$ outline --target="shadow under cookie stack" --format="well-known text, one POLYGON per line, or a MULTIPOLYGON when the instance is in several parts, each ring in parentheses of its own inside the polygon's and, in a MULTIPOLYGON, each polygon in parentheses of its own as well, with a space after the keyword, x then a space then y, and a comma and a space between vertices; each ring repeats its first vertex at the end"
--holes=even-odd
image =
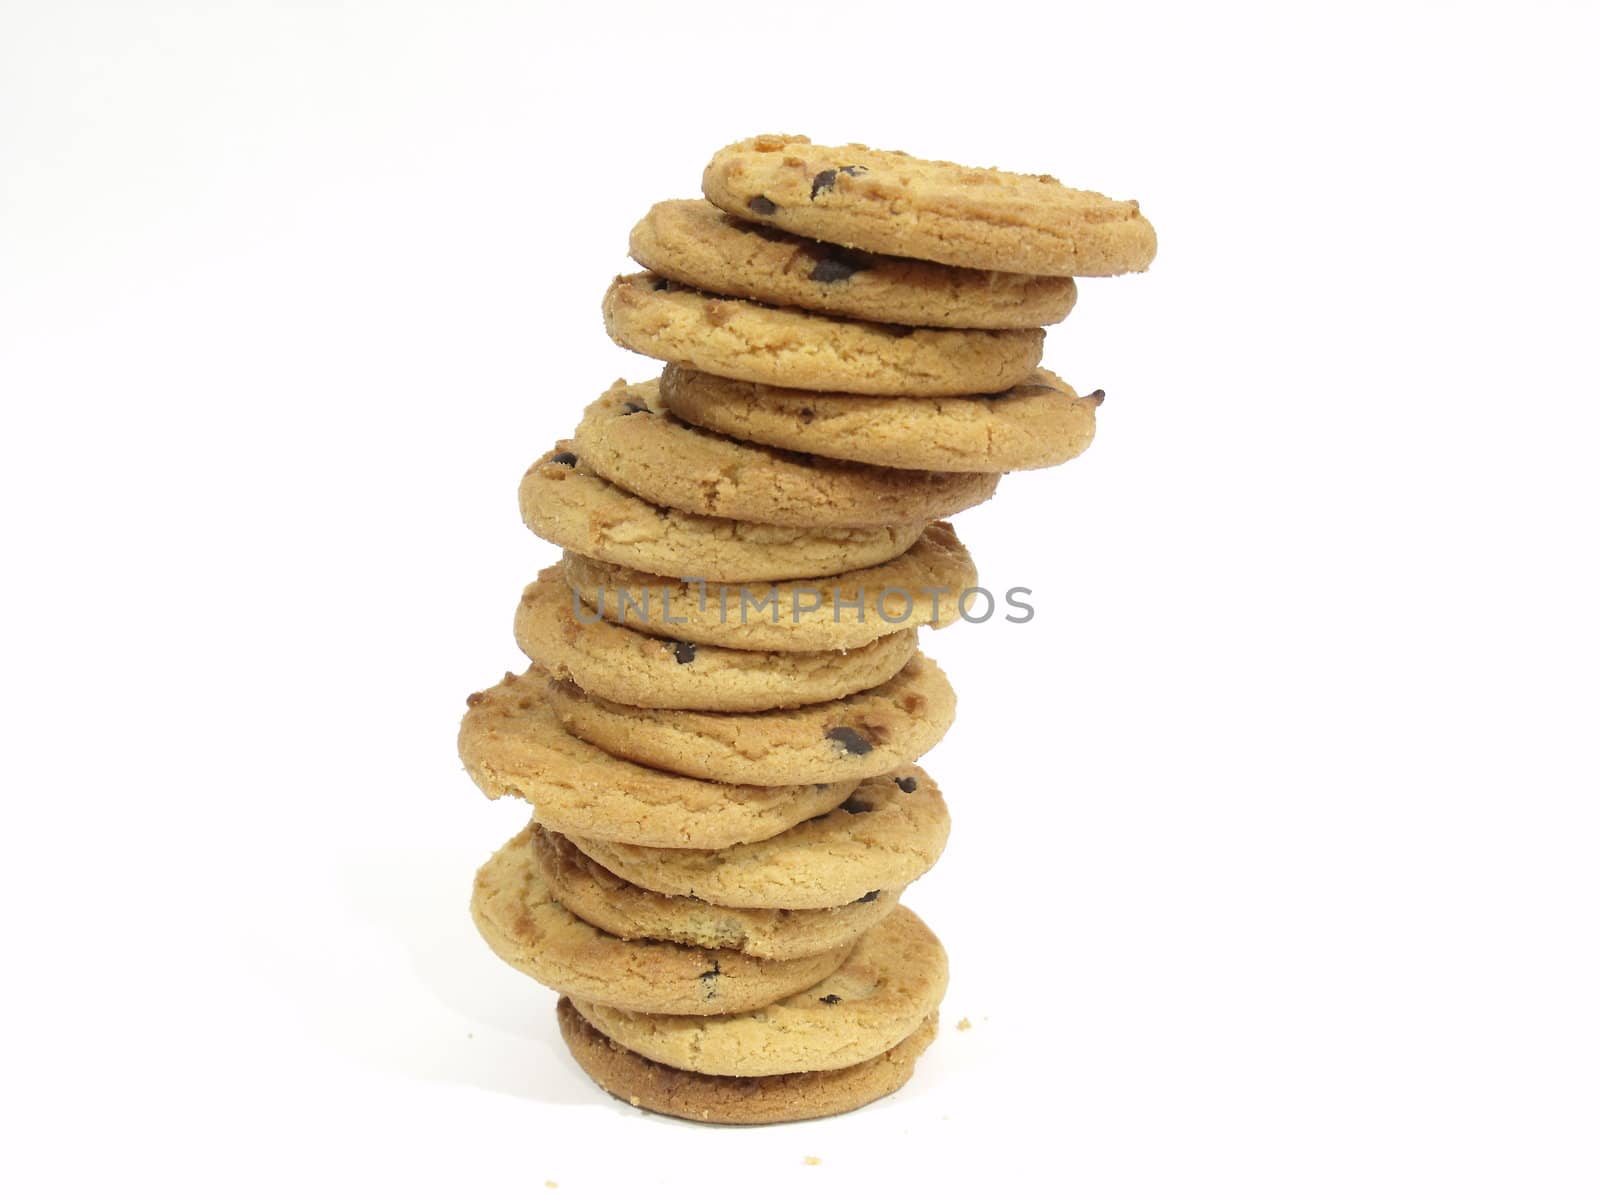
POLYGON ((646 271, 616 279, 603 300, 606 329, 619 345, 667 363, 658 380, 611 386, 525 475, 518 495, 525 524, 566 553, 523 592, 514 635, 533 665, 469 699, 458 742, 465 768, 484 793, 529 801, 535 818, 478 872, 471 910, 482 935, 503 960, 557 991, 560 1031, 577 1062, 604 1090, 639 1107, 706 1122, 762 1123, 843 1113, 900 1088, 935 1035, 948 972, 941 943, 900 898, 942 853, 950 821, 939 787, 914 763, 948 731, 956 706, 949 680, 919 648, 917 631, 950 625, 980 599, 973 563, 945 518, 988 499, 1003 472, 1058 465, 1089 445, 1098 403, 1038 368, 1046 325, 1065 318, 1077 298, 1073 277, 1144 270, 1155 253, 1155 235, 1135 204, 1062 187, 1057 181, 769 135, 724 148, 704 170, 704 199, 661 202, 632 230, 630 253, 646 271))

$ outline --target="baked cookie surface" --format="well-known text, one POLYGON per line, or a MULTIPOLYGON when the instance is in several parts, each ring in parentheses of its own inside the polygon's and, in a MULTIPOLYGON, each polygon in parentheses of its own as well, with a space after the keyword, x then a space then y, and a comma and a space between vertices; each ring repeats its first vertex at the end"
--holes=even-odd
POLYGON ((836 971, 808 989, 750 1012, 709 1016, 649 1015, 573 998, 576 1009, 593 1027, 619 1044, 655 1062, 697 1073, 754 1077, 845 1068, 874 1058, 913 1035, 937 1010, 947 985, 947 962, 943 948, 928 926, 902 905, 883 922, 862 935, 836 971))
POLYGON ((713 950, 661 941, 626 941, 579 919, 555 900, 544 879, 533 845, 534 828, 528 827, 506 844, 476 874, 471 907, 473 918, 486 942, 504 961, 548 987, 592 1002, 658 1013, 691 1014, 725 1013, 753 1009, 797 992, 832 973, 844 960, 850 944, 823 949, 806 957, 778 961, 757 959, 732 950, 713 950))
POLYGON ((732 908, 687 897, 656 894, 627 882, 581 853, 570 841, 553 831, 539 828, 533 833, 533 847, 545 884, 561 906, 588 923, 626 940, 656 939, 715 950, 734 950, 756 958, 786 960, 810 956, 850 943, 892 913, 901 893, 898 889, 882 890, 872 898, 829 909, 732 908))
POLYGON ((572 439, 572 448, 585 468, 641 499, 684 512, 725 519, 797 527, 847 527, 922 526, 986 501, 994 492, 998 473, 903 471, 788 451, 733 439, 676 418, 661 404, 656 380, 630 385, 620 381, 588 407, 572 439))
POLYGON ((897 675, 875 688, 822 704, 765 712, 731 714, 625 706, 589 695, 570 685, 552 687, 549 703, 568 732, 611 754, 663 770, 697 778, 740 784, 776 785, 858 780, 888 772, 925 754, 947 732, 955 717, 956 694, 934 661, 917 652, 897 675))
POLYGON ((959 619, 959 596, 977 584, 976 567, 950 525, 935 521, 904 555, 879 565, 834 576, 771 582, 745 587, 702 584, 631 570, 570 553, 563 558, 564 577, 589 608, 616 622, 654 635, 738 649, 796 652, 860 647, 902 629, 941 628, 959 619))
POLYGON ((771 787, 720 784, 671 774, 614 757, 567 733, 548 702, 550 675, 536 666, 520 676, 507 674, 501 683, 469 697, 458 740, 461 759, 470 777, 489 798, 513 795, 533 804, 537 821, 567 835, 622 841, 638 846, 718 848, 771 837, 808 818, 830 811, 850 795, 850 783, 771 787))
POLYGON ((559 564, 548 567, 524 591, 513 622, 517 644, 530 658, 557 677, 570 679, 587 693, 625 705, 718 712, 756 712, 821 703, 878 686, 900 672, 916 650, 916 630, 905 628, 853 649, 800 652, 737 650, 676 638, 657 637, 601 618, 575 598, 559 564))
POLYGON ((735 216, 834 244, 969 268, 1059 276, 1105 276, 1146 269, 1156 253, 1156 234, 1136 202, 1114 200, 1099 193, 1067 188, 1052 177, 969 167, 856 145, 821 147, 800 136, 764 135, 730 145, 715 154, 703 173, 702 188, 712 204, 735 216))
POLYGON ((963 268, 848 249, 740 221, 702 199, 661 201, 632 229, 629 255, 651 272, 705 292, 866 321, 924 327, 975 328, 1032 328, 1056 323, 1068 316, 1078 293, 1071 277, 1029 275, 963 268))
POLYGON ((649 272, 617 277, 605 295, 602 307, 607 332, 623 347, 657 359, 682 363, 731 378, 789 386, 867 394, 943 395, 1002 390, 1024 380, 1041 359, 1044 330, 951 330, 868 323, 708 294, 684 287, 649 272))
POLYGON ((730 582, 765 581, 817 575, 875 565, 901 554, 921 536, 922 524, 846 528, 788 527, 711 517, 665 509, 624 491, 589 470, 565 442, 560 444, 526 471, 519 488, 519 504, 524 522, 535 534, 567 550, 644 571, 730 582))
POLYGON ((709 1123, 751 1125, 804 1120, 848 1112, 895 1092, 911 1078, 916 1061, 937 1036, 937 1013, 931 1014, 911 1036, 878 1056, 846 1068, 759 1077, 715 1076, 686 1071, 653 1062, 614 1042, 585 1021, 569 999, 558 1001, 557 1016, 563 1038, 578 1065, 605 1091, 631 1105, 667 1115, 709 1123))
POLYGON ((774 387, 726 379, 670 364, 661 377, 658 394, 662 405, 682 420, 735 438, 796 451, 898 468, 951 472, 1002 472, 1055 466, 1081 454, 1092 441, 1102 392, 1081 396, 1047 370, 1039 370, 1025 382, 1000 394, 930 399, 915 397, 866 397, 774 387))
POLYGON ((836 808, 762 841, 712 851, 659 849, 570 835, 579 850, 614 874, 645 889, 667 895, 689 896, 729 907, 832 908, 859 901, 875 892, 903 888, 931 868, 943 851, 949 832, 949 814, 937 787, 923 769, 909 765, 890 775, 866 781, 836 808))

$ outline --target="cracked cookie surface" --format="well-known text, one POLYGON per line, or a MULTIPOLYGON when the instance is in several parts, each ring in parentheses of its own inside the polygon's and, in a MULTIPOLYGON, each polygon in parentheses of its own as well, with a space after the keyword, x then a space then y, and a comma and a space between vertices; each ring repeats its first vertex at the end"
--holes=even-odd
POLYGON ((502 960, 548 987, 590 1002, 660 1013, 713 1014, 751 1010, 801 990, 832 973, 844 961, 850 945, 827 948, 806 957, 780 961, 760 960, 732 950, 713 950, 661 941, 626 941, 579 919, 553 898, 533 849, 533 825, 516 835, 477 872, 470 911, 483 938, 502 960))
POLYGON ((1029 328, 1054 324, 1068 316, 1078 293, 1072 278, 974 270, 848 249, 741 221, 701 199, 660 201, 631 231, 630 255, 647 270, 702 291, 874 322, 925 327, 976 328, 1029 328))
POLYGON ((511 794, 533 804, 536 820, 571 837, 584 836, 625 842, 639 846, 716 848, 771 837, 809 818, 829 811, 849 797, 850 783, 772 787, 721 784, 675 775, 617 758, 567 733, 548 703, 550 675, 536 666, 520 676, 507 674, 501 683, 469 697, 457 740, 461 759, 474 783, 491 799, 511 794))
POLYGON ((908 909, 901 905, 886 920, 860 937, 837 971, 805 990, 750 1012, 712 1016, 657 1015, 573 999, 576 1009, 592 1026, 619 1044, 651 1060, 684 1070, 713 1075, 763 1076, 845 1068, 880 1055, 914 1034, 937 1010, 948 982, 945 951, 932 931, 908 909))
POLYGON ((680 511, 733 520, 801 527, 922 526, 988 500, 1000 478, 997 473, 904 471, 789 451, 738 440, 680 420, 661 405, 655 380, 630 385, 620 380, 586 409, 571 444, 583 466, 633 495, 680 511))
POLYGON ((766 581, 809 576, 876 565, 902 554, 922 534, 922 524, 845 528, 789 527, 703 516, 662 508, 627 492, 588 470, 564 441, 526 471, 518 491, 522 519, 533 532, 567 550, 644 571, 725 582, 766 581))
POLYGON ((896 675, 916 651, 916 630, 905 628, 853 649, 800 652, 738 650, 676 638, 658 637, 603 619, 581 603, 566 583, 562 568, 558 563, 541 571, 538 579, 524 590, 513 624, 517 645, 534 661, 558 677, 570 679, 587 693, 626 705, 719 712, 755 712, 817 704, 876 687, 896 675))
POLYGON ((919 758, 937 743, 953 722, 957 698, 944 673, 926 656, 917 652, 897 675, 875 688, 818 705, 766 712, 730 714, 627 706, 589 695, 569 683, 558 682, 550 689, 550 704, 568 732, 614 755, 660 769, 692 777, 732 783, 770 785, 829 782, 880 775, 919 758))
POLYGON ((716 850, 661 849, 568 835, 581 852, 618 876, 648 890, 667 895, 689 896, 730 907, 831 908, 862 900, 873 893, 906 886, 935 865, 949 834, 949 813, 936 785, 921 767, 907 766, 891 775, 865 781, 837 807, 765 840, 716 850))
POLYGON ((836 244, 970 268, 1063 276, 1104 276, 1144 270, 1156 255, 1156 233, 1135 202, 1066 187, 1052 177, 969 167, 854 144, 841 147, 817 146, 802 136, 762 135, 726 147, 715 154, 703 173, 702 186, 708 200, 734 216, 836 244))
POLYGON ((952 330, 866 323, 699 292, 648 272, 618 277, 605 294, 602 309, 608 334, 620 345, 650 357, 682 363, 731 378, 790 386, 865 394, 945 395, 1002 390, 1024 380, 1041 359, 1044 330, 952 330))
POLYGON ((581 919, 620 938, 661 940, 719 950, 734 950, 756 958, 786 960, 817 954, 852 942, 891 913, 899 899, 900 889, 884 889, 870 899, 827 909, 735 908, 680 896, 668 896, 636 887, 582 854, 572 842, 553 831, 540 828, 533 833, 533 846, 544 881, 559 904, 581 919))
POLYGON ((736 438, 791 450, 905 469, 917 468, 942 472, 1027 470, 1057 465, 1081 454, 1092 442, 1102 391, 1081 396, 1049 371, 1039 370, 1024 383, 1000 394, 933 399, 912 397, 866 397, 774 387, 726 379, 670 364, 661 377, 658 394, 663 406, 684 421, 736 438))

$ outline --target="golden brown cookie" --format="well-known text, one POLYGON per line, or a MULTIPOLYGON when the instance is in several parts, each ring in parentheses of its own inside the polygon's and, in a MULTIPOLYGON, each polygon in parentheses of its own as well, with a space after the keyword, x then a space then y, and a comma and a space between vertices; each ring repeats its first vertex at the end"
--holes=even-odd
POLYGON ((915 397, 867 397, 779 388, 726 379, 670 364, 661 376, 658 399, 681 420, 736 438, 795 451, 900 468, 946 472, 1022 470, 1053 466, 1077 456, 1091 444, 1103 391, 1081 396, 1048 371, 1037 371, 1027 382, 998 395, 931 399, 915 397))
POLYGON ((537 828, 532 839, 542 878, 557 901, 577 917, 610 933, 629 940, 656 939, 715 950, 733 950, 757 958, 785 960, 810 956, 851 943, 890 914, 899 900, 900 889, 887 889, 847 905, 824 909, 732 908, 687 897, 662 895, 630 884, 580 852, 568 839, 550 830, 537 828))
POLYGON ((602 619, 568 588, 560 564, 543 569, 537 581, 525 588, 513 625, 518 646, 555 676, 570 679, 589 694, 626 705, 719 712, 753 712, 818 704, 878 686, 900 672, 916 650, 916 630, 903 629, 856 648, 793 653, 733 649, 653 636, 602 619))
POLYGON ((1054 324, 1068 316, 1078 293, 1072 278, 965 269, 912 259, 870 254, 787 234, 775 228, 738 221, 705 200, 661 201, 632 229, 630 256, 654 273, 707 292, 868 321, 924 327, 977 328, 1029 328, 1054 324))
POLYGON ((932 1014, 910 1037, 876 1057, 843 1069, 757 1077, 714 1076, 685 1071, 655 1063, 620 1046, 584 1020, 570 1000, 560 999, 556 1013, 563 1037, 576 1062, 606 1092, 636 1107, 690 1120, 716 1124, 754 1125, 803 1120, 846 1113, 894 1092, 910 1080, 916 1061, 937 1036, 938 1013, 932 1014))
POLYGON ((1000 476, 996 473, 901 471, 793 452, 735 440, 682 421, 668 413, 658 400, 656 380, 630 385, 621 380, 587 409, 571 444, 584 467, 637 497, 684 512, 727 519, 797 527, 869 527, 923 525, 981 503, 991 496, 1000 476))
POLYGON ((615 622, 660 636, 737 649, 803 652, 859 647, 898 630, 925 625, 940 629, 959 619, 959 596, 977 585, 976 569, 950 525, 936 521, 904 555, 880 565, 827 578, 801 579, 747 586, 699 584, 631 570, 570 553, 563 558, 564 576, 590 609, 615 622))
POLYGON ((573 998, 575 1008, 592 1026, 620 1045, 655 1062, 703 1074, 753 1077, 845 1068, 874 1058, 913 1035, 938 1009, 948 982, 946 954, 934 933, 908 909, 901 905, 882 923, 865 933, 836 972, 805 990, 750 1012, 712 1016, 646 1014, 573 998))
POLYGON ((1059 276, 1105 276, 1146 269, 1156 253, 1156 234, 1136 203, 1069 188, 1051 177, 968 167, 855 145, 840 147, 817 146, 800 136, 764 135, 725 147, 709 163, 701 180, 706 197, 729 214, 834 244, 970 268, 1059 276))
POLYGON ((837 808, 765 840, 713 851, 658 849, 569 834, 580 851, 620 877, 646 889, 667 895, 688 896, 731 907, 830 908, 861 900, 875 892, 904 887, 930 869, 943 851, 949 832, 949 814, 935 783, 918 767, 908 766, 892 775, 866 781, 837 808))
POLYGON ((619 345, 654 358, 683 363, 727 377, 787 386, 865 394, 947 395, 1002 390, 1023 381, 1041 360, 1044 330, 949 330, 866 323, 702 293, 649 273, 618 277, 604 296, 603 311, 607 331, 619 345))
POLYGON ((787 527, 696 515, 663 508, 628 493, 588 470, 564 441, 526 471, 518 492, 523 521, 538 535, 568 550, 642 571, 720 581, 767 581, 832 573, 875 565, 901 554, 921 536, 922 524, 828 529, 787 527))
POLYGON ((474 921, 487 943, 501 959, 548 987, 592 1002, 660 1013, 691 1014, 729 1013, 757 1008, 801 990, 831 974, 845 960, 849 944, 826 949, 803 958, 780 961, 758 959, 731 950, 715 951, 664 941, 626 941, 584 922, 553 899, 532 848, 533 825, 508 842, 477 872, 471 906, 474 921))
POLYGON ((771 785, 829 782, 882 774, 917 759, 935 745, 954 721, 956 698, 947 678, 933 661, 918 652, 896 676, 873 689, 817 705, 765 712, 734 714, 633 707, 590 696, 570 683, 557 682, 550 692, 551 705, 568 732, 619 757, 683 775, 731 783, 771 785))
POLYGON ((537 821, 565 834, 623 841, 642 846, 716 848, 773 836, 810 817, 827 812, 849 797, 849 783, 776 787, 756 787, 721 784, 670 774, 614 757, 567 733, 549 705, 549 674, 536 667, 519 676, 507 674, 500 684, 469 697, 458 740, 461 759, 473 781, 490 799, 512 794, 533 804, 537 821))

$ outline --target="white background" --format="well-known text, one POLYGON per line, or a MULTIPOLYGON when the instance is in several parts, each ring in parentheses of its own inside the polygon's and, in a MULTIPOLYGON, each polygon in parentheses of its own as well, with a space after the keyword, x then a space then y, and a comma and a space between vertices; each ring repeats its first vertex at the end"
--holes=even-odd
POLYGON ((10 3, 0 5, 0 475, 4 503, 5 1089, 12 1194, 334 1195, 560 1196, 990 1194, 1014 1183, 1081 1197, 1592 1196, 1600 1186, 1596 729, 1595 12, 1593 5, 703 5, 10 3), (954 965, 943 1033, 902 1095, 845 1119, 764 1130, 714 1130, 638 1114, 600 1094, 565 1056, 548 994, 483 948, 465 912, 472 870, 526 819, 521 804, 484 802, 454 760, 462 698, 521 663, 508 631, 519 588, 554 554, 519 526, 513 492, 522 471, 612 379, 655 370, 607 341, 597 307, 633 223, 655 199, 692 194, 714 148, 765 130, 1036 171, 1144 203, 1162 246, 1147 276, 1084 283, 1078 310, 1050 336, 1045 361, 1081 389, 1107 389, 1097 444, 1066 468, 1007 479, 994 502, 956 522, 991 587, 1032 586, 1039 619, 928 637, 962 696, 957 727, 928 760, 955 813, 950 851, 909 898, 945 939, 954 965))

